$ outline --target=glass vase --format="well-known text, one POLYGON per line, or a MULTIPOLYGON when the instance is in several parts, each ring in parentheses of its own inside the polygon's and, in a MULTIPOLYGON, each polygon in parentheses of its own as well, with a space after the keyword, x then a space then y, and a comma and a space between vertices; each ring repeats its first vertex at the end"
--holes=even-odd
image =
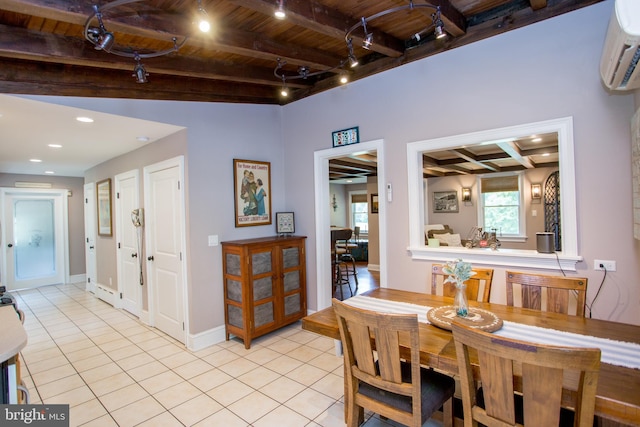
POLYGON ((463 283, 459 284, 456 284, 456 292, 454 300, 454 307, 457 316, 464 317, 468 316, 468 307, 469 309, 468 302, 466 292, 466 285, 463 283))

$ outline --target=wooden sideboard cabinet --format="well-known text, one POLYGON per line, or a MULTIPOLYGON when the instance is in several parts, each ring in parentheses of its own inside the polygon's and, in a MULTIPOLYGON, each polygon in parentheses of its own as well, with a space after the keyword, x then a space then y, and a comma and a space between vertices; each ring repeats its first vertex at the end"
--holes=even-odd
POLYGON ((297 321, 306 315, 306 285, 305 236, 297 236, 279 237, 275 236, 260 238, 222 242, 224 282, 224 296, 226 339, 229 340, 231 334, 243 339, 246 349, 250 348, 251 340, 281 327, 297 321))

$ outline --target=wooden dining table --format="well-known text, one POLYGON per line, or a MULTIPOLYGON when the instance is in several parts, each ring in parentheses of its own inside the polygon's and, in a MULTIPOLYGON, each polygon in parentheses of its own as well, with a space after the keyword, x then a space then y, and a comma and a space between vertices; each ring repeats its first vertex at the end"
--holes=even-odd
MULTIPOLYGON (((595 319, 544 312, 495 304, 470 302, 470 305, 490 311, 503 320, 545 328, 620 341, 640 344, 640 326, 595 319)), ((601 363, 595 410, 595 414, 603 419, 624 425, 640 426, 640 369, 636 369, 601 363)), ((421 364, 452 375, 457 375, 458 369, 454 343, 451 332, 427 323, 420 323, 420 350, 421 364)), ((431 307, 438 307, 452 304, 452 299, 433 295, 386 288, 378 288, 361 294, 370 297, 431 307)), ((338 326, 332 306, 302 318, 302 329, 340 340, 338 326)), ((565 404, 571 406, 570 396, 567 394, 565 404)))

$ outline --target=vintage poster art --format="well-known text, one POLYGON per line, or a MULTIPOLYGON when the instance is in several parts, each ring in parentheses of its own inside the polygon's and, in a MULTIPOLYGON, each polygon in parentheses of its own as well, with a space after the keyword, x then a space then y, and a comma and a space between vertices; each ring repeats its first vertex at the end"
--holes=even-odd
POLYGON ((257 161, 248 160, 234 159, 234 191, 235 223, 235 227, 267 225, 272 223, 271 208, 270 163, 257 161))

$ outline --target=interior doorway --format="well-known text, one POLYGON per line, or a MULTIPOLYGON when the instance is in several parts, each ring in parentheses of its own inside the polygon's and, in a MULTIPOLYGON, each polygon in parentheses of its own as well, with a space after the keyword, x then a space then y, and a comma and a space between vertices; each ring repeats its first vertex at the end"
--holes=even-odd
MULTIPOLYGON (((344 157, 365 151, 377 152, 377 171, 378 175, 377 186, 377 194, 386 194, 385 189, 386 184, 384 162, 384 140, 376 140, 368 142, 324 150, 316 151, 314 156, 315 198, 316 214, 316 261, 317 269, 316 274, 318 311, 331 305, 332 286, 331 247, 331 238, 330 233, 331 221, 330 202, 331 198, 329 179, 329 160, 344 157)), ((378 208, 379 234, 379 249, 380 287, 387 287, 386 245, 387 236, 386 231, 386 206, 381 201, 378 208)))
POLYGON ((2 188, 0 195, 2 249, 2 282, 8 290, 28 289, 47 285, 63 283, 68 280, 68 203, 67 199, 68 189, 22 189, 2 188))

